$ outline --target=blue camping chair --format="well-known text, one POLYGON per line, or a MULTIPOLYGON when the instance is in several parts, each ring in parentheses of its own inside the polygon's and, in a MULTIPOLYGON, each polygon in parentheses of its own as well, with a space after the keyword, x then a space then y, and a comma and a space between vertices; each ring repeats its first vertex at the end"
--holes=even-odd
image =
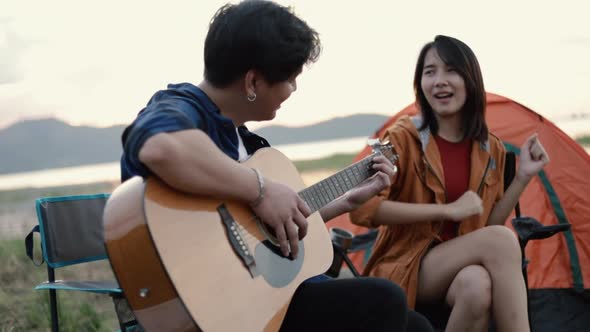
POLYGON ((95 280, 56 280, 54 270, 68 266, 102 260, 107 258, 103 240, 102 221, 103 210, 109 194, 97 194, 93 195, 83 195, 40 198, 36 200, 36 208, 38 223, 25 238, 26 253, 37 267, 46 262, 47 267, 48 279, 34 288, 38 290, 48 290, 49 294, 52 328, 54 332, 59 330, 57 298, 57 290, 99 293, 110 295, 113 299, 118 318, 121 331, 128 331, 128 327, 136 326, 134 318, 128 309, 128 305, 116 280, 99 281, 95 280), (36 262, 33 256, 34 239, 34 233, 40 233, 42 255, 41 262, 36 262))
MULTIPOLYGON (((378 235, 378 229, 372 229, 365 233, 356 236, 349 232, 343 229, 331 228, 332 243, 334 251, 334 258, 331 266, 326 274, 332 277, 338 277, 340 273, 342 265, 346 264, 351 273, 354 277, 358 277, 360 274, 348 256, 349 253, 364 251, 370 252, 378 235)), ((525 256, 525 247, 529 241, 543 239, 550 237, 556 234, 570 229, 572 225, 566 224, 551 225, 545 226, 535 219, 530 217, 522 217, 519 203, 517 202, 515 209, 515 218, 511 221, 518 238, 521 250, 522 258, 522 271, 526 287, 528 288, 528 279, 527 266, 529 261, 525 256)), ((446 324, 450 315, 451 309, 446 303, 423 306, 418 306, 415 310, 428 318, 437 331, 446 329, 446 324)), ((506 157, 504 173, 504 190, 506 190, 514 178, 516 171, 516 158, 514 152, 507 152, 506 157)), ((529 298, 527 298, 529 324, 533 329, 529 298)), ((492 323, 489 331, 496 331, 492 323)))

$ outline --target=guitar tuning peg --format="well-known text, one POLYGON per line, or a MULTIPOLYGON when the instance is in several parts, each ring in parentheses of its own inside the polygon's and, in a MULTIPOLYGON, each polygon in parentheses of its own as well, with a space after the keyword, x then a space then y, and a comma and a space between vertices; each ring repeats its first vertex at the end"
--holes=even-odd
POLYGON ((372 147, 377 146, 375 145, 380 145, 380 143, 381 143, 379 139, 375 138, 371 138, 367 139, 367 145, 368 145, 372 147))

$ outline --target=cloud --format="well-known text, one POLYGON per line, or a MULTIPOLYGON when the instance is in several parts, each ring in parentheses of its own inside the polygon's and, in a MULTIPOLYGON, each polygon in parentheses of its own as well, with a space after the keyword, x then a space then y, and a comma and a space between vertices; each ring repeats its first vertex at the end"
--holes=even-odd
POLYGON ((22 61, 23 55, 28 46, 26 41, 11 28, 10 20, 0 18, 0 84, 16 83, 24 78, 24 71, 22 67, 22 61))
MULTIPOLYGON (((429 11, 424 11, 422 2, 408 2, 401 6, 395 2, 374 1, 342 3, 335 18, 332 3, 312 0, 277 0, 294 7, 296 12, 320 32, 325 47, 320 61, 305 69, 299 80, 299 89, 283 106, 274 122, 278 124, 300 125, 359 112, 391 114, 413 102, 412 78, 417 51, 437 34, 455 35, 469 44, 478 55, 488 89, 520 101, 549 117, 559 114, 561 110, 588 109, 590 104, 585 92, 590 81, 590 38, 587 34, 585 0, 574 0, 567 6, 530 0, 520 2, 498 0, 481 15, 481 8, 466 0, 429 4, 429 11), (531 6, 538 11, 529 16, 531 6), (463 8, 468 12, 457 12, 454 8, 463 8)), ((173 7, 160 2, 106 0, 94 3, 66 0, 35 3, 35 12, 26 1, 13 1, 0 12, 0 124, 10 118, 54 115, 74 124, 95 124, 106 125, 131 121, 153 93, 171 82, 199 82, 202 74, 202 45, 211 16, 226 0, 179 0, 173 7)))
POLYGON ((576 37, 571 37, 564 40, 564 43, 576 46, 590 47, 590 37, 586 36, 574 36, 576 37))
POLYGON ((0 95, 0 115, 0 129, 15 122, 23 119, 47 117, 54 117, 56 114, 56 107, 49 105, 40 105, 35 101, 31 94, 24 93, 6 96, 0 95))

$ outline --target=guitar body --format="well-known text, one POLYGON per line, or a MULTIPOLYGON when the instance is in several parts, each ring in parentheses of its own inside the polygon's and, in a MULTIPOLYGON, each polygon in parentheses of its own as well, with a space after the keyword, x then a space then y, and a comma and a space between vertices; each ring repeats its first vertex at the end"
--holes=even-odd
MULTIPOLYGON (((260 222, 256 219, 248 205, 237 202, 223 201, 177 191, 154 177, 144 181, 138 177, 125 182, 114 191, 105 208, 104 221, 104 238, 109 258, 118 281, 140 324, 148 331, 277 331, 280 327, 293 293, 303 281, 326 271, 331 263, 333 256, 331 241, 323 221, 317 212, 308 217, 308 234, 300 244, 300 252, 296 261, 283 258, 260 222), (222 205, 238 227, 240 245, 254 258, 256 274, 251 272, 233 247, 219 210, 222 205)), ((258 151, 243 164, 260 170, 265 177, 287 185, 297 192, 305 187, 295 167, 283 154, 270 147, 258 151)))

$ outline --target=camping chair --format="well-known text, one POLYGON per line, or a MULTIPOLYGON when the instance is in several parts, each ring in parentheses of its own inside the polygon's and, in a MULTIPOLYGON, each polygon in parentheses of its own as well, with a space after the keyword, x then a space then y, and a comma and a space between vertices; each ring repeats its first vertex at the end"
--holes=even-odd
POLYGON ((109 194, 85 195, 40 198, 36 200, 36 208, 38 223, 25 238, 26 253, 36 266, 40 266, 45 261, 47 265, 48 280, 36 286, 35 290, 49 290, 49 295, 52 329, 55 332, 59 330, 57 298, 57 290, 77 291, 107 294, 113 298, 121 331, 127 331, 127 328, 136 325, 134 318, 130 313, 128 306, 121 290, 115 280, 99 281, 67 281, 55 279, 55 270, 67 266, 101 260, 107 258, 103 240, 102 221, 103 210, 109 194), (34 240, 33 236, 36 232, 40 234, 42 255, 40 262, 36 262, 33 256, 34 240))
MULTIPOLYGON (((563 224, 549 225, 545 226, 535 219, 531 217, 522 217, 519 202, 516 203, 515 210, 515 218, 511 220, 513 227, 518 236, 522 257, 522 269, 525 286, 528 291, 528 276, 527 267, 529 262, 525 255, 525 248, 528 242, 532 240, 536 240, 548 238, 558 233, 566 231, 571 228, 571 224, 563 224)), ((505 184, 504 189, 506 190, 513 179, 516 171, 515 160, 515 152, 507 152, 506 159, 506 166, 504 172, 505 184)), ((527 308, 529 323, 532 330, 531 308, 529 296, 527 296, 527 308)))
MULTIPOLYGON (((334 228, 330 230, 332 238, 332 242, 334 250, 334 259, 330 269, 325 273, 332 277, 338 277, 344 261, 352 275, 356 277, 360 275, 347 254, 364 250, 370 251, 376 239, 378 232, 376 229, 371 229, 366 233, 354 236, 353 234, 345 230, 338 228, 334 228)), ((570 229, 571 225, 567 224, 550 225, 546 226, 531 217, 522 217, 518 201, 515 207, 515 218, 511 221, 518 238, 521 250, 522 258, 522 271, 526 287, 528 288, 528 276, 527 269, 528 261, 525 256, 525 247, 529 241, 548 238, 558 233, 570 229)), ((417 308, 415 309, 428 318, 436 329, 445 329, 451 310, 445 303, 441 308, 441 305, 436 304, 417 308)), ((516 160, 514 152, 507 152, 506 157, 504 173, 504 190, 506 190, 514 178, 516 171, 516 160)), ((527 295, 528 318, 531 329, 533 328, 531 317, 529 297, 527 295)), ((492 326, 491 330, 496 330, 492 326)))

